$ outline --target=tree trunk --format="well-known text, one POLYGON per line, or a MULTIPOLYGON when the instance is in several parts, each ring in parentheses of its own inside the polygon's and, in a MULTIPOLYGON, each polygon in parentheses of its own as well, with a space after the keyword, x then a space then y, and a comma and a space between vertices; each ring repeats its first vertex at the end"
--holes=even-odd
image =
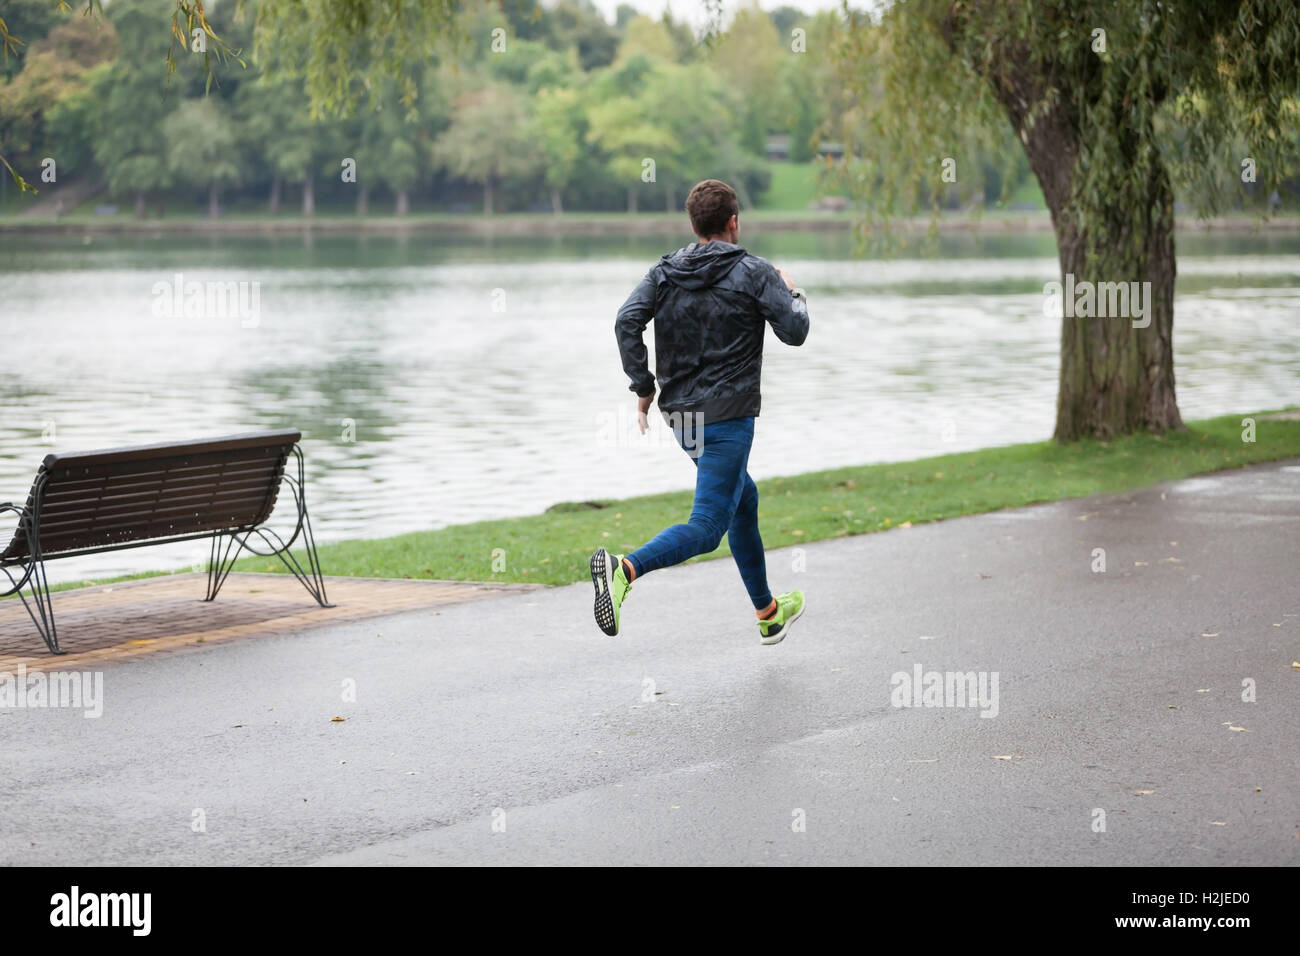
POLYGON ((302 202, 302 214, 305 218, 314 216, 314 198, 313 179, 312 174, 308 173, 304 182, 302 202))
POLYGON ((138 219, 144 219, 146 211, 146 195, 144 191, 138 191, 136 195, 135 204, 135 217, 138 219))
MULTIPOLYGON (((1102 210, 1093 235, 1085 234, 1070 213, 1075 166, 1082 149, 1080 122, 1066 98, 1028 118, 1043 96, 1029 72, 1013 70, 992 80, 993 90, 1019 136, 1050 211, 1058 246, 1062 291, 1060 376, 1054 438, 1061 443, 1089 437, 1103 439, 1137 431, 1161 432, 1184 427, 1176 403, 1172 341, 1173 301, 1175 272, 1173 192, 1166 168, 1157 161, 1146 182, 1115 194, 1139 198, 1117 201, 1102 210), (1097 294, 1101 283, 1124 285, 1114 298, 1097 294)), ((1123 148, 1134 152, 1140 144, 1128 141, 1123 148)))
POLYGON ((275 176, 272 181, 268 205, 269 214, 273 216, 277 214, 280 205, 281 197, 281 177, 275 176))
POLYGON ((219 199, 219 190, 217 184, 213 183, 209 186, 208 207, 208 214, 210 218, 215 218, 219 217, 220 210, 219 199))
POLYGON ((665 184, 666 196, 666 212, 671 213, 679 211, 676 207, 675 198, 675 190, 671 182, 665 184))
POLYGON ((487 177, 484 183, 484 215, 489 216, 493 214, 493 184, 492 177, 487 177))
MULTIPOLYGON (((1104 264, 1087 258, 1085 240, 1067 224, 1058 234, 1063 285, 1072 275, 1074 287, 1084 280, 1093 282, 1093 317, 1079 315, 1084 309, 1064 310, 1062 319, 1061 366, 1054 438, 1063 442, 1089 437, 1105 439, 1137 430, 1160 432, 1183 427, 1176 400, 1172 345, 1173 297, 1176 269, 1172 228, 1172 194, 1168 189, 1163 197, 1152 199, 1153 209, 1127 211, 1131 214, 1152 216, 1154 223, 1165 217, 1169 226, 1154 229, 1141 251, 1124 257, 1110 256, 1104 264), (1101 316, 1103 296, 1095 288, 1106 282, 1130 284, 1130 307, 1125 314, 1101 316), (1134 292, 1145 304, 1144 315, 1134 309, 1134 292)), ((1086 297, 1086 291, 1075 293, 1076 305, 1086 297)))
POLYGON ((396 196, 396 215, 399 217, 406 216, 409 211, 409 192, 406 190, 399 190, 396 196))
POLYGON ((358 185, 358 192, 357 207, 356 211, 358 216, 364 216, 368 214, 368 198, 369 190, 367 185, 358 185))
POLYGON ((629 186, 627 196, 628 200, 627 207, 627 212, 634 215, 637 211, 637 201, 636 186, 629 186))
POLYGON ((560 216, 563 212, 560 190, 557 188, 552 188, 551 193, 551 202, 553 213, 560 216))

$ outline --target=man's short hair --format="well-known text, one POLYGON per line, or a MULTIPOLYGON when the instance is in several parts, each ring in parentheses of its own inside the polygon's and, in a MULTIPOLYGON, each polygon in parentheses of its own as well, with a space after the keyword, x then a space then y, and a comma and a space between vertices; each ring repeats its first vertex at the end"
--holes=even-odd
POLYGON ((696 184, 687 197, 686 208, 693 230, 697 236, 706 238, 718 235, 724 231, 731 216, 738 214, 738 202, 736 192, 724 182, 714 179, 707 179, 696 184))

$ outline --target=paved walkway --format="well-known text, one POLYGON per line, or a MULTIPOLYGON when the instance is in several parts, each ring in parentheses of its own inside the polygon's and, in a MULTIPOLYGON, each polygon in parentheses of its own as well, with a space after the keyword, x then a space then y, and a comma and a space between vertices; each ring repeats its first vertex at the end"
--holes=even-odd
POLYGON ((810 608, 786 643, 761 647, 733 564, 721 560, 658 572, 638 583, 626 609, 625 634, 608 640, 591 624, 589 585, 533 591, 323 627, 286 639, 235 641, 104 669, 103 717, 87 720, 79 710, 0 709, 6 771, 0 781, 0 864, 423 863, 1297 864, 1300 855, 1300 461, 1179 481, 1137 493, 1012 510, 770 553, 772 584, 805 588, 810 608), (897 693, 915 669, 999 677, 997 707, 898 707, 897 693))
POLYGON ((98 666, 147 655, 181 652, 235 639, 290 635, 312 628, 378 616, 398 611, 431 608, 534 588, 528 585, 328 577, 325 591, 334 608, 321 608, 297 580, 286 574, 231 573, 214 602, 203 602, 207 581, 206 573, 189 573, 55 592, 52 598, 60 647, 69 653, 55 657, 49 653, 22 604, 17 599, 0 602, 0 672, 15 672, 19 665, 29 670, 68 670, 98 666))

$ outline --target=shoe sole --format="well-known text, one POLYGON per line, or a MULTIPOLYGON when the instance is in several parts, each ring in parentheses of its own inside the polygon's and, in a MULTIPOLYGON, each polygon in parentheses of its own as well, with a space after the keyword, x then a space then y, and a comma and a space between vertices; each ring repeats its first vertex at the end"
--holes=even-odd
POLYGON ((611 555, 603 548, 592 554, 589 564, 593 586, 595 590, 594 615, 596 623, 607 636, 618 636, 618 626, 612 599, 612 587, 614 570, 611 566, 611 555))
POLYGON ((783 641, 788 634, 793 625, 799 618, 806 608, 806 598, 805 603, 784 625, 779 633, 771 637, 761 637, 761 644, 769 646, 777 644, 783 641))

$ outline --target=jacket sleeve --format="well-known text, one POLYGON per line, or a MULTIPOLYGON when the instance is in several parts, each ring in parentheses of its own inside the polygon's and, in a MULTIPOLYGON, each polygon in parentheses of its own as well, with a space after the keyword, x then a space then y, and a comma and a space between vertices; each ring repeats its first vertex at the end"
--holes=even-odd
POLYGON ((803 344, 809 332, 810 320, 805 302, 794 298, 772 264, 762 259, 755 261, 755 297, 761 317, 771 325, 778 338, 787 345, 798 346, 803 344))
POLYGON ((647 351, 643 339, 643 332, 653 317, 657 288, 653 268, 638 285, 618 311, 615 326, 616 338, 624 370, 631 380, 630 389, 640 397, 652 395, 655 390, 655 378, 649 369, 647 351))

